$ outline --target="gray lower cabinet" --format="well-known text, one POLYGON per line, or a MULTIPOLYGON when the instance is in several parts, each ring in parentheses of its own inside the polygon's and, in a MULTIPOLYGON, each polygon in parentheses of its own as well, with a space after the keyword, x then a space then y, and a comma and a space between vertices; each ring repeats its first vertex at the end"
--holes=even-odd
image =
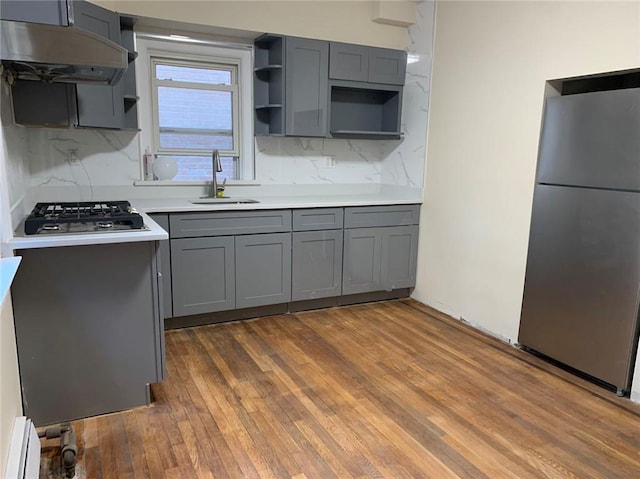
POLYGON ((343 233, 341 229, 335 230, 293 232, 292 261, 292 301, 315 299, 341 295, 342 270, 343 233))
POLYGON ((382 228, 363 228, 361 229, 349 229, 344 231, 344 254, 342 294, 351 294, 382 290, 381 271, 382 228))
POLYGON ((173 317, 228 310, 236 308, 235 290, 234 245, 234 236, 189 238, 171 240, 171 272, 173 307, 173 317))
POLYGON ((299 209, 198 212, 153 215, 154 219, 170 233, 170 248, 161 243, 162 277, 166 288, 164 303, 168 318, 260 307, 364 293, 407 289, 414 286, 416 273, 419 205, 385 205, 381 206, 319 208, 299 209))
POLYGON ((150 400, 148 384, 161 381, 164 375, 164 330, 159 296, 156 241, 31 249, 18 251, 22 261, 11 289, 24 412, 38 426, 63 422, 147 404, 150 400))
POLYGON ((245 308, 291 302, 291 233, 276 233, 270 234, 235 236, 236 272, 236 308, 245 308))
POLYGON ((411 287, 415 286, 415 276, 417 261, 417 251, 418 229, 417 225, 405 226, 346 229, 344 233, 344 248, 343 281, 342 294, 351 294, 411 287))
MULTIPOLYGON (((160 275, 160 280, 162 284, 162 298, 164 315, 164 319, 173 317, 172 295, 171 272, 171 261, 170 240, 163 240, 158 242, 160 246, 158 250, 160 261, 159 269, 160 275)), ((151 218, 159 224, 165 231, 169 232, 169 214, 150 214, 151 218)))

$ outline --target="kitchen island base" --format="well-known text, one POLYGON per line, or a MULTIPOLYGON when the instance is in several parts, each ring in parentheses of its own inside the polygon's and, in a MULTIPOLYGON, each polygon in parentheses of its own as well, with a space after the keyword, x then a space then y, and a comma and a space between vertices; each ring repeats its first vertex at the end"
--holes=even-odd
POLYGON ((23 398, 24 414, 40 426, 117 411, 150 403, 149 384, 163 380, 164 371, 164 335, 158 287, 157 242, 151 241, 112 244, 29 249, 16 252, 24 258, 12 287, 15 327, 23 398))

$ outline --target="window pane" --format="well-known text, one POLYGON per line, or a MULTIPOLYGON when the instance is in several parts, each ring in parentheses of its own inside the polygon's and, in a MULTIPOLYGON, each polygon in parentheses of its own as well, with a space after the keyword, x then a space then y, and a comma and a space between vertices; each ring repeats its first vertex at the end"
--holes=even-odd
MULTIPOLYGON (((212 160, 211 156, 180 156, 174 155, 179 169, 177 175, 172 179, 175 181, 210 181, 212 178, 212 160)), ((221 183, 225 178, 228 180, 238 179, 237 162, 233 157, 227 157, 220 156, 223 171, 216 174, 221 183)))
POLYGON ((207 68, 192 67, 168 65, 156 64, 156 78, 160 80, 168 80, 197 83, 231 85, 231 73, 230 71, 207 68))
POLYGON ((167 87, 158 87, 158 102, 160 133, 160 148, 209 149, 217 148, 225 150, 233 150, 233 143, 232 93, 215 91, 167 87))

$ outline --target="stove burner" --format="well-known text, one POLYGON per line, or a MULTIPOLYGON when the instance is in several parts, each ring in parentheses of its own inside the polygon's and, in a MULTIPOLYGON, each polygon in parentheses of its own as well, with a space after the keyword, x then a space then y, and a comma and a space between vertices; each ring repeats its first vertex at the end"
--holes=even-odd
POLYGON ((128 201, 101 201, 99 202, 71 202, 37 203, 25 221, 25 234, 30 235, 40 233, 71 233, 101 231, 116 231, 142 229, 144 225, 142 216, 134 209, 128 201))

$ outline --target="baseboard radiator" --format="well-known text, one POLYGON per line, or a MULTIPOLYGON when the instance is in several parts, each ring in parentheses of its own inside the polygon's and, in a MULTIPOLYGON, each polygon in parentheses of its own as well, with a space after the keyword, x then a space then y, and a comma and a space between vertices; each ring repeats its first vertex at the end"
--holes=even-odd
POLYGON ((41 445, 37 432, 31 420, 24 417, 17 417, 15 421, 10 446, 9 453, 5 475, 5 479, 39 479, 41 445))

